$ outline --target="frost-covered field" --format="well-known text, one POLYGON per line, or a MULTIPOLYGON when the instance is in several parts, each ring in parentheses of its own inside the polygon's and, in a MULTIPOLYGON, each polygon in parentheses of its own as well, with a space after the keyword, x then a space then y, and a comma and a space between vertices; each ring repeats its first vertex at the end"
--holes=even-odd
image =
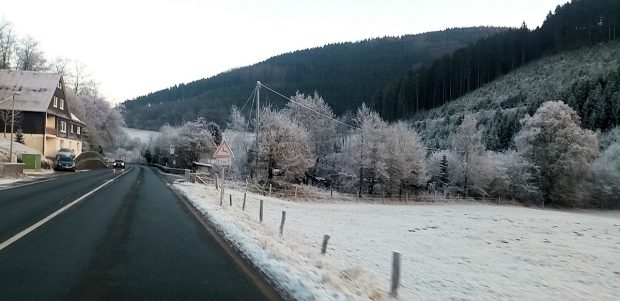
POLYGON ((299 299, 378 300, 389 300, 388 293, 392 251, 402 252, 402 286, 399 291, 400 300, 620 300, 620 214, 616 212, 567 212, 516 207, 470 204, 383 205, 377 204, 291 202, 249 194, 245 212, 240 210, 242 193, 233 191, 233 208, 228 207, 228 194, 223 207, 219 207, 219 192, 198 184, 176 183, 175 187, 183 193, 219 227, 244 252, 272 277, 278 280, 299 299), (277 236, 282 209, 288 211, 284 237, 277 236), (327 256, 319 255, 323 234, 331 234, 327 256), (265 200, 264 223, 258 224, 258 198, 265 200))
POLYGON ((149 141, 151 138, 155 139, 159 134, 159 132, 155 131, 144 130, 132 128, 130 128, 122 127, 123 131, 132 139, 137 138, 141 141, 145 143, 149 141))

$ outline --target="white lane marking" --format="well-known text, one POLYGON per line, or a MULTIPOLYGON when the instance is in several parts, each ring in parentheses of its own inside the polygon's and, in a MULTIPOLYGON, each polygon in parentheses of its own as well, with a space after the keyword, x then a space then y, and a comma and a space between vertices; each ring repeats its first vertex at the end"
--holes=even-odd
POLYGON ((55 217, 68 209, 94 193, 117 179, 132 170, 130 169, 111 179, 89 192, 83 195, 77 199, 68 204, 41 220, 22 231, 12 237, 4 242, 0 244, 0 251, 17 241, 44 224, 55 217))

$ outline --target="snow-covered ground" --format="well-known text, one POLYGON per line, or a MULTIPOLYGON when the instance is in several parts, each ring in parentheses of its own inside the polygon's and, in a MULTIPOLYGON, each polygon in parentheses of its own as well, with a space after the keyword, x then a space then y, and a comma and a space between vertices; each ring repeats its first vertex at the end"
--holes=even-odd
POLYGON ((142 142, 147 143, 151 138, 155 139, 159 134, 159 132, 132 128, 122 127, 123 131, 132 139, 137 138, 142 142))
POLYGON ((5 185, 10 184, 21 181, 24 179, 16 178, 0 178, 0 187, 4 186, 5 185))
POLYGON ((228 207, 228 190, 223 207, 219 207, 219 192, 212 187, 179 182, 173 186, 184 194, 244 253, 299 300, 388 300, 392 251, 402 252, 402 279, 399 300, 620 300, 620 212, 570 212, 475 204, 384 205, 376 204, 293 202, 249 194, 245 212, 241 211, 242 192, 233 191, 233 208, 228 207), (327 255, 319 255, 323 234, 331 235, 327 255), (279 237, 278 231, 282 210, 287 211, 284 237, 279 237), (264 223, 258 224, 258 199, 264 199, 264 223))
MULTIPOLYGON (((11 142, 8 134, 6 139, 0 135, 0 161, 5 162, 3 161, 8 161, 9 157, 9 153, 11 142)), ((34 149, 30 148, 25 145, 15 142, 13 142, 13 154, 19 156, 23 154, 41 154, 40 152, 34 149)), ((43 160, 50 161, 44 158, 43 158, 43 160)))

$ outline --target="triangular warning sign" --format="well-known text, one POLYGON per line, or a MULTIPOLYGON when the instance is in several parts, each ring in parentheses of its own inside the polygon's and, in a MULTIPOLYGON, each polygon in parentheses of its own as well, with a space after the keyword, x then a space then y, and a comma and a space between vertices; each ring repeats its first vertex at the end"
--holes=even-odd
POLYGON ((234 154, 228 143, 223 139, 222 141, 212 156, 217 159, 234 158, 234 154))

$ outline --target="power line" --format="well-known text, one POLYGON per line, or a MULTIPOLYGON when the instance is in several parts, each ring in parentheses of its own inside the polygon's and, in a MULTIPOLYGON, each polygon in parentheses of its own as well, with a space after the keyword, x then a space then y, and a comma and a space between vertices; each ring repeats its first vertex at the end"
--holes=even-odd
POLYGON ((295 101, 291 98, 287 97, 280 93, 262 84, 259 85, 263 87, 281 97, 287 99, 287 100, 300 106, 301 107, 313 112, 316 114, 321 116, 327 118, 351 128, 356 129, 360 129, 359 127, 346 123, 332 117, 321 112, 315 110, 298 102, 295 101))
POLYGON ((255 90, 254 88, 251 94, 248 98, 243 106, 240 110, 240 112, 242 112, 244 108, 245 108, 248 103, 250 99, 252 99, 254 103, 254 98, 253 98, 256 92, 256 88, 255 90))

